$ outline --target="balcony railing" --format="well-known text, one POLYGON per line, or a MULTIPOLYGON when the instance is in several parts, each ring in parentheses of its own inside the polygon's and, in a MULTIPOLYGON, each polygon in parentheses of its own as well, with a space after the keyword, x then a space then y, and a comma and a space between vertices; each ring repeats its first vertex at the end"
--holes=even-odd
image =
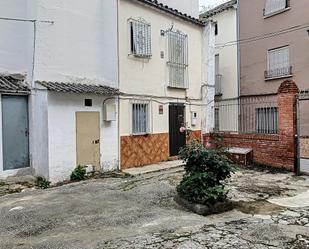
POLYGON ((222 75, 220 74, 216 74, 215 77, 215 95, 218 96, 222 95, 222 90, 221 85, 222 75))
POLYGON ((290 67, 286 67, 270 70, 266 70, 264 73, 265 79, 267 80, 286 77, 292 76, 292 66, 288 66, 290 67))

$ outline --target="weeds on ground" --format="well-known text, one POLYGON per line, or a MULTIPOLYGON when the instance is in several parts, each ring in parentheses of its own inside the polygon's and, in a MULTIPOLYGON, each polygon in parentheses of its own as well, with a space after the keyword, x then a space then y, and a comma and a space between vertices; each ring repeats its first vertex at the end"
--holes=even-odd
POLYGON ((50 188, 50 184, 52 183, 43 177, 40 176, 36 178, 35 186, 41 189, 45 189, 50 188))
POLYGON ((70 177, 71 181, 82 181, 87 179, 86 173, 86 169, 85 166, 78 165, 73 171, 74 172, 72 172, 70 177))

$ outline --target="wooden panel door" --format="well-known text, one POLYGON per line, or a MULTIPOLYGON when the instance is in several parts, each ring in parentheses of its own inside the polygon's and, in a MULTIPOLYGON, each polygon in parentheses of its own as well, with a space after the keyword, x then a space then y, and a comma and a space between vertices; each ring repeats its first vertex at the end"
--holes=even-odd
POLYGON ((100 112, 76 112, 76 135, 77 157, 77 165, 92 165, 96 170, 100 170, 100 112))
POLYGON ((178 155, 180 150, 186 143, 186 134, 185 132, 181 133, 180 130, 181 126, 185 124, 185 106, 182 104, 170 104, 169 109, 169 142, 170 156, 176 156, 178 155))

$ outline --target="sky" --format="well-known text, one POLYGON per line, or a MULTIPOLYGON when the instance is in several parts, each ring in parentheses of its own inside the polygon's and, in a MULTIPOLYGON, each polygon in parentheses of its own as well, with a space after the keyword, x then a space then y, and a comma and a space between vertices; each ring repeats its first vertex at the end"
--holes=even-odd
POLYGON ((200 0, 200 6, 201 6, 216 5, 221 3, 224 1, 222 0, 200 0))

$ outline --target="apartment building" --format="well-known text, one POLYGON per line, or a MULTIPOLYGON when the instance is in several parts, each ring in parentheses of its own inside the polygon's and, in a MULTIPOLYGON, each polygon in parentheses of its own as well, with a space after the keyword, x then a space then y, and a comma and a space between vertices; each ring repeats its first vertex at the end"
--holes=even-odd
POLYGON ((299 89, 303 94, 298 106, 298 127, 295 126, 295 132, 298 131, 299 145, 299 156, 301 158, 301 168, 305 171, 309 172, 309 145, 308 137, 309 133, 309 108, 308 93, 309 85, 308 81, 309 75, 309 34, 309 16, 308 14, 309 2, 305 0, 255 0, 249 1, 243 0, 239 0, 239 16, 240 34, 239 38, 240 56, 240 96, 243 102, 249 103, 255 101, 258 97, 260 105, 252 105, 254 114, 249 117, 244 116, 246 120, 252 119, 246 124, 251 126, 256 132, 266 134, 278 134, 278 115, 277 96, 276 94, 281 83, 286 80, 291 80, 295 81, 299 89))
POLYGON ((292 79, 296 82, 300 89, 304 90, 308 88, 308 81, 309 73, 307 69, 309 65, 309 54, 303 51, 308 51, 308 26, 309 20, 308 11, 308 1, 304 0, 252 0, 254 1, 239 0, 240 38, 240 66, 241 88, 240 92, 241 96, 276 93, 281 82, 286 79, 292 79))
POLYGON ((234 132, 238 132, 238 102, 239 90, 238 67, 238 45, 235 43, 231 45, 225 46, 225 44, 229 44, 238 39, 237 12, 237 0, 231 0, 205 12, 200 15, 201 20, 214 22, 215 28, 215 104, 215 131, 234 132))

